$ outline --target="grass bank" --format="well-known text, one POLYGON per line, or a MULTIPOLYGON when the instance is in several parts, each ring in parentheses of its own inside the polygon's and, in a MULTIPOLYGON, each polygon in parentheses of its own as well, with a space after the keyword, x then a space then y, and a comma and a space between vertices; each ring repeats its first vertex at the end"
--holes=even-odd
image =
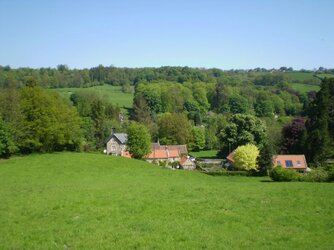
POLYGON ((272 183, 267 178, 245 177, 214 177, 195 172, 166 170, 141 161, 95 154, 71 153, 56 153, 15 158, 0 161, 0 249, 115 249, 126 248, 187 249, 191 248, 274 249, 331 249, 334 244, 333 234, 334 230, 334 185, 329 183, 272 183))

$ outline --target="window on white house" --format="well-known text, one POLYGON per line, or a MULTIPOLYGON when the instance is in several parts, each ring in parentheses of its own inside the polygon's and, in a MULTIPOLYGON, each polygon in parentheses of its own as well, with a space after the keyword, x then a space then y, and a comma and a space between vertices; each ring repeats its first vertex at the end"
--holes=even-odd
POLYGON ((114 153, 116 151, 116 147, 114 146, 112 146, 111 149, 114 153))
POLYGON ((297 161, 297 166, 300 167, 301 167, 301 161, 297 161))

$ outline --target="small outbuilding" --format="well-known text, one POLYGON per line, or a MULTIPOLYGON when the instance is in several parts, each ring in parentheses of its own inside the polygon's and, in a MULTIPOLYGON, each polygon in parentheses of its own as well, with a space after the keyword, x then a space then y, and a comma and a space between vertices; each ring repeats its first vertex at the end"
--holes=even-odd
POLYGON ((189 157, 184 157, 182 158, 181 158, 180 162, 179 166, 180 164, 181 169, 188 170, 194 170, 196 169, 196 165, 194 161, 193 163, 192 159, 191 161, 189 157))

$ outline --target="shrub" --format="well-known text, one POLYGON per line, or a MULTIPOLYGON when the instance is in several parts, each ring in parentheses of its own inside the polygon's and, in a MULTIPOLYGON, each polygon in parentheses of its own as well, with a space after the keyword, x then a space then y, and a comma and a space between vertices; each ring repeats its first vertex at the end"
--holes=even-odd
POLYGON ((159 161, 159 166, 166 167, 167 165, 167 161, 159 161))
POLYGON ((248 145, 240 146, 235 150, 234 159, 234 165, 237 169, 242 170, 249 170, 256 169, 257 167, 257 158, 259 154, 259 150, 256 146, 251 144, 246 144, 248 145))
POLYGON ((328 180, 329 182, 333 182, 334 180, 334 164, 327 164, 324 168, 324 169, 328 174, 328 180))
POLYGON ((286 169, 279 166, 277 166, 270 171, 269 175, 273 181, 284 182, 297 181, 299 180, 299 176, 300 176, 295 170, 291 169, 286 169))
POLYGON ((326 182, 330 181, 330 172, 325 170, 324 168, 317 168, 319 169, 314 169, 310 172, 302 175, 301 174, 299 179, 300 181, 313 182, 326 182))

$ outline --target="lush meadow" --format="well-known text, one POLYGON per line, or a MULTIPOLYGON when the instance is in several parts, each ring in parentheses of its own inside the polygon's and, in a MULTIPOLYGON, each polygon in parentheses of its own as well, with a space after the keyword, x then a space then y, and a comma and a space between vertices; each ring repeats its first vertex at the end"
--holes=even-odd
POLYGON ((334 230, 334 185, 330 183, 272 183, 268 178, 246 177, 215 177, 206 175, 199 172, 175 171, 160 168, 141 161, 94 154, 72 153, 55 153, 0 160, 0 249, 93 249, 146 248, 171 249, 204 248, 293 249, 332 249, 334 242, 333 234, 334 230))
POLYGON ((102 85, 100 86, 96 86, 85 88, 61 88, 53 89, 53 91, 57 91, 58 92, 62 95, 69 98, 72 93, 79 92, 85 92, 89 91, 97 93, 99 95, 104 96, 108 99, 115 105, 117 105, 121 108, 131 108, 132 106, 133 97, 133 93, 126 93, 122 92, 122 86, 102 85))
POLYGON ((320 86, 318 85, 314 85, 299 83, 291 83, 291 85, 292 89, 293 89, 301 93, 307 93, 313 91, 317 92, 318 91, 320 90, 320 86))
POLYGON ((218 158, 217 156, 218 150, 204 150, 200 151, 194 151, 190 152, 190 155, 198 158, 218 158))

